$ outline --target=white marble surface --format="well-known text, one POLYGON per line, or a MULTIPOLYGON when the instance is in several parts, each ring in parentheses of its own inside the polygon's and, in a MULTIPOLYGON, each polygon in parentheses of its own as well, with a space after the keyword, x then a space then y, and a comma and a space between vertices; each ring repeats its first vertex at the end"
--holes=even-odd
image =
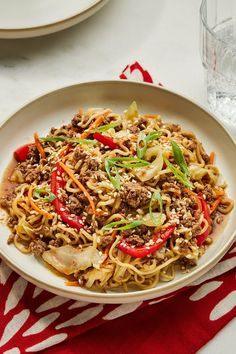
MULTIPOLYGON (((204 105, 204 76, 199 53, 199 14, 200 0, 111 0, 100 12, 84 22, 68 30, 46 37, 22 40, 0 40, 0 121, 4 120, 19 107, 38 95, 58 87, 78 82, 102 79, 110 79, 117 78, 122 69, 128 64, 138 60, 155 78, 166 86, 186 95, 204 105)), ((233 343, 235 343, 236 321, 235 319, 216 335, 214 339, 201 349, 199 353, 204 354, 219 353, 230 354, 234 352, 233 343)))

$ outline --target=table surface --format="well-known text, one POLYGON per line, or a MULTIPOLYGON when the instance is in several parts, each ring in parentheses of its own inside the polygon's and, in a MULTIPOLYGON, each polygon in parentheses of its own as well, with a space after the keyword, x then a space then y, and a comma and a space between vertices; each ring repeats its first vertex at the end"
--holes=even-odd
MULTIPOLYGON (((199 53, 199 14, 200 0, 138 0, 112 0, 99 12, 84 22, 70 29, 45 37, 21 40, 0 40, 0 85, 1 89, 0 102, 0 121, 4 120, 22 105, 43 93, 59 87, 79 82, 96 80, 117 78, 122 69, 128 64, 138 60, 158 81, 163 83, 165 87, 175 90, 206 106, 204 87, 204 74, 199 53)), ((216 335, 213 339, 198 352, 202 354, 217 353, 231 354, 235 352, 232 345, 235 341, 236 323, 236 318, 216 335)), ((235 138, 236 138, 236 128, 228 127, 235 138)))

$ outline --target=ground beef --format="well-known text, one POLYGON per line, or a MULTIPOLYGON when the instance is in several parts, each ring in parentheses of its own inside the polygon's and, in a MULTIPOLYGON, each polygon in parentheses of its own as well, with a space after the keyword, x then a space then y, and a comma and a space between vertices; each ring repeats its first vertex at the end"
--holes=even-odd
POLYGON ((137 183, 132 182, 128 182, 123 185, 123 189, 120 191, 120 195, 122 202, 123 202, 132 208, 137 208, 142 207, 147 205, 150 199, 151 195, 151 194, 148 190, 148 189, 142 186, 137 183))
POLYGON ((192 226, 192 236, 194 237, 200 234, 201 234, 201 230, 202 230, 201 226, 200 226, 197 224, 196 224, 192 226))
POLYGON ((12 234, 8 237, 7 244, 9 244, 13 243, 15 235, 13 234, 12 234))
POLYGON ((139 246, 145 244, 145 240, 139 236, 137 235, 132 235, 128 237, 127 240, 129 243, 134 245, 139 246))
POLYGON ((44 181, 48 181, 50 178, 50 173, 48 171, 44 170, 42 171, 40 171, 38 177, 38 181, 40 182, 44 181))
POLYGON ((40 159, 39 153, 37 148, 35 147, 37 146, 30 146, 28 156, 28 160, 30 160, 30 164, 38 164, 40 159))
POLYGON ((130 243, 136 245, 142 245, 146 243, 149 239, 151 236, 151 231, 149 236, 148 231, 151 229, 145 225, 142 225, 136 228, 121 231, 121 236, 125 237, 128 243, 130 243))
MULTIPOLYGON (((66 198, 66 205, 70 211, 72 213, 77 215, 81 213, 88 204, 88 202, 87 198, 84 194, 83 192, 79 193, 75 193, 71 195, 68 196, 68 198, 66 198)), ((65 201, 65 198, 62 199, 65 201)))
POLYGON ((57 129, 54 127, 53 126, 50 130, 50 134, 53 135, 57 129))
POLYGON ((131 125, 133 126, 129 127, 129 131, 134 134, 136 134, 140 132, 140 130, 138 126, 136 125, 131 125))
POLYGON ((206 164, 209 164, 210 162, 210 158, 205 152, 204 154, 203 152, 202 157, 206 164))
POLYGON ((147 125, 148 121, 148 119, 141 117, 143 118, 139 118, 137 122, 137 126, 142 129, 145 129, 147 125))
POLYGON ((74 155, 74 159, 77 161, 84 160, 88 155, 88 153, 84 151, 78 147, 78 148, 75 149, 74 155))
POLYGON ((35 256, 39 256, 48 248, 47 244, 43 241, 39 239, 32 241, 29 246, 31 251, 35 256))
POLYGON ((91 175, 90 174, 91 172, 86 170, 86 172, 81 173, 79 177, 79 181, 84 185, 86 185, 87 181, 89 180, 91 175))
POLYGON ((54 247, 58 247, 62 246, 63 242, 61 239, 52 239, 54 240, 50 240, 49 245, 50 245, 54 247))
POLYGON ((34 182, 36 179, 37 181, 38 176, 38 172, 36 170, 32 170, 32 171, 27 174, 26 174, 25 178, 25 182, 30 184, 34 182))
POLYGON ((77 114, 72 118, 71 123, 73 128, 78 128, 78 125, 81 121, 82 117, 80 113, 77 114))
POLYGON ((89 174, 90 172, 97 171, 99 168, 99 163, 96 159, 89 157, 87 157, 84 162, 85 164, 86 162, 87 168, 87 173, 89 174))
POLYGON ((187 228, 192 228, 193 226, 194 220, 195 222, 194 218, 190 218, 186 219, 182 219, 181 221, 181 225, 187 228))
POLYGON ((202 191, 203 194, 205 195, 206 199, 207 202, 210 203, 214 200, 213 195, 213 193, 212 188, 210 184, 207 184, 202 191))
POLYGON ((197 145, 197 143, 195 141, 191 140, 189 140, 188 144, 188 148, 190 151, 194 151, 196 149, 197 145))
POLYGON ((188 268, 193 267, 197 265, 197 260, 195 259, 191 259, 184 257, 180 259, 179 263, 186 268, 188 268))
POLYGON ((105 235, 102 239, 102 245, 101 243, 102 247, 106 248, 104 247, 106 247, 112 243, 113 239, 112 235, 105 235))
POLYGON ((17 168, 22 174, 25 181, 25 182, 30 184, 34 181, 38 179, 39 175, 38 170, 38 165, 33 163, 34 164, 29 163, 31 162, 27 160, 18 165, 17 168))
POLYGON ((172 124, 169 126, 169 130, 172 132, 178 132, 182 129, 181 128, 178 124, 172 124))
POLYGON ((9 217, 7 221, 7 224, 9 228, 13 229, 16 224, 17 226, 18 221, 17 218, 9 217))
POLYGON ((13 196, 11 195, 6 195, 5 197, 1 197, 0 200, 0 207, 4 208, 5 209, 9 209, 10 205, 11 207, 13 196))

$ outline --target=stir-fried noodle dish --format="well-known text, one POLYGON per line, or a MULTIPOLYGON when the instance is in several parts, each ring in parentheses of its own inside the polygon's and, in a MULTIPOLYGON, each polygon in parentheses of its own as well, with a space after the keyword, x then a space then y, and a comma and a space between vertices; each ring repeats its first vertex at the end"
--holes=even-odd
POLYGON ((206 153, 201 143, 193 133, 176 124, 164 123, 158 115, 140 115, 134 101, 123 114, 118 114, 109 109, 92 108, 86 111, 81 110, 73 118, 70 123, 59 128, 52 128, 46 137, 35 133, 31 143, 20 147, 13 153, 17 163, 7 178, 11 187, 3 192, 1 198, 1 206, 8 211, 8 225, 12 231, 7 242, 14 244, 21 252, 33 254, 48 265, 67 277, 67 284, 89 288, 106 290, 121 287, 125 290, 132 288, 146 289, 156 286, 159 281, 169 281, 175 278, 176 271, 186 272, 197 265, 199 259, 214 240, 214 231, 233 207, 233 203, 225 193, 226 183, 221 181, 219 169, 214 164, 215 152, 206 153))

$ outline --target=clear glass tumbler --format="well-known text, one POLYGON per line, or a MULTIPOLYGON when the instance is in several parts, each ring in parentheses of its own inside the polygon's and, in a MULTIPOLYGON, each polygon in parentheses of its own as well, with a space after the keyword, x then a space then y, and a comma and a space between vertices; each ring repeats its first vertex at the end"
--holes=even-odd
POLYGON ((200 45, 202 62, 206 73, 206 79, 207 99, 211 110, 224 122, 236 125, 236 0, 203 0, 200 9, 200 27, 201 31, 200 36, 200 45))

